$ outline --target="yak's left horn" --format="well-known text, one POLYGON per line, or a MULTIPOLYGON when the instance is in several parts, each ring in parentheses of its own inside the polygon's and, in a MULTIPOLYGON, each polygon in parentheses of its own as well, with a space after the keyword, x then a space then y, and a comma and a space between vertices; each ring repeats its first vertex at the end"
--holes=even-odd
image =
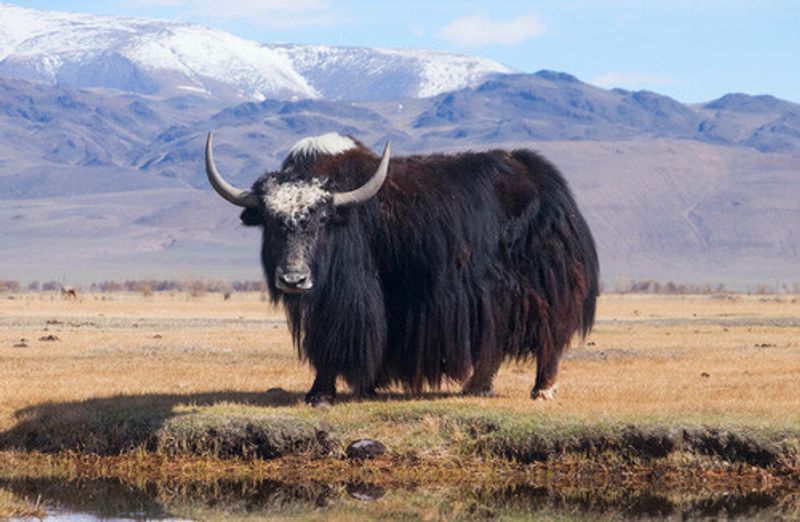
POLYGON ((352 191, 333 194, 333 204, 336 206, 341 206, 361 203, 370 199, 378 192, 387 177, 389 161, 391 152, 391 144, 387 142, 378 168, 372 177, 362 186, 352 191))
POLYGON ((258 206, 257 196, 249 191, 239 189, 231 185, 223 179, 216 169, 213 156, 212 145, 212 133, 209 132, 206 145, 205 154, 206 170, 209 181, 217 193, 232 204, 242 207, 254 207, 258 206))

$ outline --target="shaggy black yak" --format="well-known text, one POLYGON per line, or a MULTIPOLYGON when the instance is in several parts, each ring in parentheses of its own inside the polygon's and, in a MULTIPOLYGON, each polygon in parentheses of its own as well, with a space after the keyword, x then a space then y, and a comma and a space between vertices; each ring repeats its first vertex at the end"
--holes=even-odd
POLYGON ((465 394, 490 394, 493 378, 503 360, 535 357, 537 370, 532 398, 553 398, 560 357, 575 333, 585 336, 593 324, 598 287, 598 260, 593 238, 561 173, 544 158, 528 150, 410 156, 391 159, 388 143, 381 158, 353 138, 332 134, 301 140, 291 150, 280 170, 261 176, 247 192, 229 185, 215 169, 210 133, 206 147, 207 175, 218 194, 241 208, 243 224, 263 227, 262 262, 271 298, 283 303, 298 351, 316 369, 316 378, 306 400, 315 406, 335 400, 337 377, 342 376, 357 396, 366 397, 395 382, 414 392, 437 387, 446 379, 462 382, 465 394))

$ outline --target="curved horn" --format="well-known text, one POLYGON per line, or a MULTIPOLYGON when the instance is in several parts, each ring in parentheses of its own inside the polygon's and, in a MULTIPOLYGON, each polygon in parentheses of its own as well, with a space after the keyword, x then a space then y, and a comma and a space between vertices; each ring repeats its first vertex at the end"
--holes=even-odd
POLYGON ((352 191, 333 194, 333 202, 334 206, 340 206, 360 203, 366 201, 374 196, 379 190, 385 181, 388 171, 389 160, 391 152, 391 147, 390 142, 387 142, 378 168, 372 177, 362 186, 352 191))
POLYGON ((231 185, 222 178, 215 166, 212 149, 212 133, 209 132, 206 145, 205 152, 206 171, 210 183, 218 194, 232 204, 242 207, 256 207, 258 204, 257 197, 250 192, 239 189, 231 185))

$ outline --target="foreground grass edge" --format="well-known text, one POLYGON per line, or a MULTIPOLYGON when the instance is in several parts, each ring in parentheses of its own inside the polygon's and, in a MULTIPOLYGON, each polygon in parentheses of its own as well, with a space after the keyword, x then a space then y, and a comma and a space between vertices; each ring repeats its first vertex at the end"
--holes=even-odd
POLYGON ((117 455, 132 452, 214 458, 271 459, 289 456, 305 456, 311 458, 342 457, 347 444, 363 436, 378 439, 388 445, 391 455, 423 459, 500 459, 523 464, 553 462, 570 458, 607 459, 612 456, 623 463, 646 462, 679 454, 763 468, 794 470, 800 468, 800 427, 790 423, 780 426, 738 425, 727 423, 699 423, 677 421, 612 419, 593 421, 543 415, 520 415, 498 410, 477 409, 467 404, 405 403, 360 403, 341 405, 326 413, 304 408, 230 405, 160 407, 145 402, 125 407, 86 404, 68 409, 45 406, 20 419, 16 426, 0 435, 0 450, 30 452, 117 455))

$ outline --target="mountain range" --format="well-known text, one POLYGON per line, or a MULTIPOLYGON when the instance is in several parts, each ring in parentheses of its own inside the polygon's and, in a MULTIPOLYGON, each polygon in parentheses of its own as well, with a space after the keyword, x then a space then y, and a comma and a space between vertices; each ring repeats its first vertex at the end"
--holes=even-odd
POLYGON ((512 72, 509 68, 489 60, 440 52, 275 44, 269 45, 242 39, 225 32, 201 26, 165 21, 47 12, 0 4, 0 76, 84 88, 109 88, 142 95, 164 97, 191 95, 229 104, 250 100, 261 101, 268 98, 295 99, 371 100, 429 96, 475 84, 493 74, 512 72))
POLYGON ((377 150, 389 138, 397 154, 521 147, 537 148, 561 168, 569 180, 597 238, 605 284, 624 278, 723 283, 733 287, 800 280, 800 120, 800 105, 766 95, 729 94, 707 103, 688 105, 650 91, 603 90, 562 72, 519 73, 487 60, 432 51, 405 51, 255 43, 213 29, 169 22, 41 12, 0 4, 0 231, 0 278, 51 279, 65 275, 78 283, 108 278, 199 276, 258 278, 258 235, 237 225, 237 212, 208 191, 201 159, 206 132, 215 130, 217 162, 230 180, 244 187, 263 171, 276 168, 297 138, 333 131, 352 135, 377 150))

